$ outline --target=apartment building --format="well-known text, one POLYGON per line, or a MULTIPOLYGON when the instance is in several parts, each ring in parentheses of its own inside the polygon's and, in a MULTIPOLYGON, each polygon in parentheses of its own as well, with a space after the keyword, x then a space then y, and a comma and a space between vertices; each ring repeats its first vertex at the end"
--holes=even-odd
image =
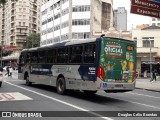
POLYGON ((16 46, 20 49, 22 49, 26 41, 26 36, 30 33, 36 32, 40 32, 40 24, 41 26, 40 17, 40 9, 41 5, 45 3, 45 2, 49 0, 17 0, 19 1, 8 0, 4 7, 1 7, 0 10, 0 41, 1 45, 11 45, 16 46))
POLYGON ((159 43, 160 37, 160 27, 156 26, 149 26, 141 29, 133 29, 132 32, 132 39, 137 42, 137 71, 143 75, 143 73, 147 73, 147 76, 144 77, 150 76, 150 71, 154 69, 156 69, 159 74, 160 74, 160 41, 159 43))
POLYGON ((58 42, 61 42, 71 40, 82 40, 95 37, 94 36, 95 31, 96 32, 100 32, 105 31, 112 26, 113 26, 113 12, 112 10, 113 0, 51 0, 44 4, 41 8, 41 12, 42 16, 41 21, 42 21, 41 32, 41 41, 40 45, 43 46, 51 44, 58 42))
POLYGON ((19 1, 8 0, 6 4, 2 7, 1 5, 0 10, 0 44, 3 49, 3 51, 1 51, 1 55, 6 52, 6 48, 7 48, 8 54, 7 56, 2 56, 0 59, 1 64, 2 66, 15 64, 12 66, 16 65, 19 54, 19 53, 23 48, 24 44, 26 44, 26 38, 30 33, 34 33, 40 32, 41 21, 40 20, 41 17, 40 10, 41 5, 47 2, 49 0, 17 0, 19 1), (14 48, 15 49, 10 49, 10 48, 14 48))
POLYGON ((125 7, 119 7, 115 10, 114 11, 114 27, 117 29, 115 30, 121 31, 119 30, 123 31, 126 31, 127 29, 127 9, 126 11, 125 7))

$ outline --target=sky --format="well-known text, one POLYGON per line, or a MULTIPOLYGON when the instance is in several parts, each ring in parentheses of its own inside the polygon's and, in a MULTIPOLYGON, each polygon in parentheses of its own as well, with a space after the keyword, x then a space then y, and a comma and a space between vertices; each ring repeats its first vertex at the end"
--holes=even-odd
POLYGON ((127 11, 127 29, 130 30, 131 28, 135 28, 137 26, 135 25, 150 24, 151 17, 149 17, 141 15, 134 14, 130 13, 131 4, 130 0, 113 0, 113 8, 116 9, 119 7, 125 7, 125 8, 127 11))

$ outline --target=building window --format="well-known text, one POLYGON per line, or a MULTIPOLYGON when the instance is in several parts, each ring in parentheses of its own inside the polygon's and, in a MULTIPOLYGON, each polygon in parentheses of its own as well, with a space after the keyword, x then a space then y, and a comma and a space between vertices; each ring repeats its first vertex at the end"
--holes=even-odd
POLYGON ((75 12, 83 12, 90 11, 90 6, 86 5, 88 6, 76 6, 72 8, 72 11, 75 12))
POLYGON ((61 36, 61 41, 62 41, 68 40, 68 34, 64 35, 61 36))
POLYGON ((137 40, 137 37, 132 38, 135 40, 137 40))
POLYGON ((153 18, 152 17, 152 21, 155 21, 157 19, 153 18))
POLYGON ((154 23, 152 23, 152 26, 156 26, 156 24, 154 23))
POLYGON ((75 19, 73 20, 72 21, 72 25, 90 25, 90 19, 75 19))
POLYGON ((69 8, 68 8, 64 10, 62 10, 61 15, 63 16, 69 13, 69 8))
POLYGON ((54 31, 56 31, 60 29, 60 25, 58 25, 54 27, 54 31))
POLYGON ((143 47, 154 47, 154 40, 143 40, 143 47), (150 44, 151 41, 151 46, 150 44))
POLYGON ((61 24, 61 28, 64 28, 69 26, 68 20, 67 22, 65 22, 61 24))
POLYGON ((72 39, 85 39, 90 38, 90 32, 83 32, 85 33, 82 32, 80 33, 72 33, 72 39))
POLYGON ((62 0, 62 4, 63 4, 69 0, 62 0))

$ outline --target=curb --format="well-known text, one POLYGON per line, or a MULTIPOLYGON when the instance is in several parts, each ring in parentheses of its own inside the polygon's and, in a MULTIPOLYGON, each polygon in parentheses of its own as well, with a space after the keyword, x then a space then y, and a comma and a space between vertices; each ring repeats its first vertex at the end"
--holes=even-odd
POLYGON ((156 92, 160 92, 160 90, 156 90, 144 88, 140 88, 136 87, 135 89, 139 89, 144 90, 156 92))

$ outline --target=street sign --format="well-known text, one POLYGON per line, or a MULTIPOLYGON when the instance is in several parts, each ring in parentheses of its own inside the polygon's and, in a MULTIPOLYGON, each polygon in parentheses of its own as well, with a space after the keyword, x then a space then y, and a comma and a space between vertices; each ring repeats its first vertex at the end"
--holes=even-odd
POLYGON ((160 0, 151 0, 155 2, 159 2, 160 4, 160 0))
POLYGON ((132 0, 131 7, 131 13, 142 15, 154 17, 160 18, 160 3, 157 1, 160 1, 160 0, 156 1, 148 0, 132 0))
POLYGON ((142 7, 132 5, 131 8, 131 13, 142 15, 154 17, 156 18, 160 18, 160 11, 155 10, 142 7))
POLYGON ((139 6, 137 7, 142 7, 150 9, 154 9, 158 11, 160 11, 160 3, 155 2, 148 0, 132 0, 132 4, 130 5, 139 6))

